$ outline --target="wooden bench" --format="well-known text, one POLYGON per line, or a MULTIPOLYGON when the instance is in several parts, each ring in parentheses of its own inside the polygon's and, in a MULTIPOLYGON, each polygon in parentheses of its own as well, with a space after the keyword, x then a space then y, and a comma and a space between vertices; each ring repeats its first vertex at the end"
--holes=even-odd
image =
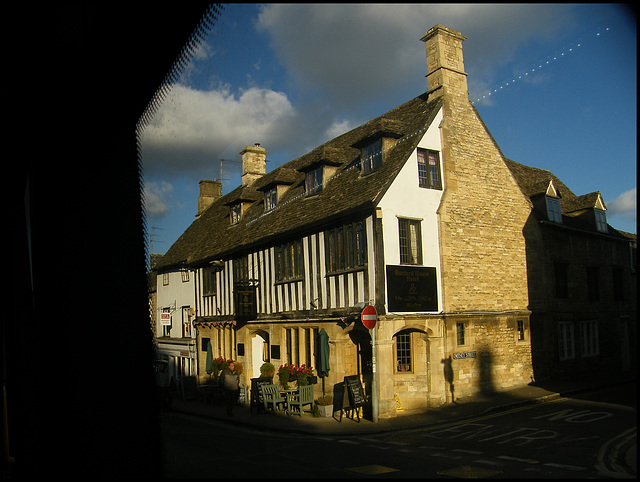
POLYGON ((259 388, 262 392, 263 399, 265 411, 269 409, 270 405, 275 412, 280 404, 283 408, 286 403, 286 399, 281 395, 278 386, 274 384, 269 384, 267 385, 261 385, 259 388))
POLYGON ((290 395, 287 404, 287 414, 289 415, 292 413, 302 416, 303 408, 306 405, 310 405, 313 410, 314 396, 314 389, 313 385, 307 385, 305 386, 300 386, 297 393, 290 395))

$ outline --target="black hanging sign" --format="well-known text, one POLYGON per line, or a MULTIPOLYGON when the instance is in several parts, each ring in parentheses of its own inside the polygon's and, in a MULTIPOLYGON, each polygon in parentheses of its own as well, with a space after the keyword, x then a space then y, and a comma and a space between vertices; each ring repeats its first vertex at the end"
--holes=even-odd
POLYGON ((438 311, 436 267, 408 266, 401 265, 399 266, 386 265, 387 284, 388 312, 421 312, 438 311))
POLYGON ((248 284, 244 284, 236 283, 234 289, 235 315, 237 319, 245 321, 255 319, 257 316, 256 287, 248 284))

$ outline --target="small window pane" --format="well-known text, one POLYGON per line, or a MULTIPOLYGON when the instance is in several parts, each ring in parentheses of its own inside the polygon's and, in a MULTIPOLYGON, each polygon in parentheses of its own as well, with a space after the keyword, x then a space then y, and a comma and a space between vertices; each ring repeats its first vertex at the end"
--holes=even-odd
POLYGON ((412 370, 411 349, 411 332, 401 332, 396 335, 396 372, 406 372, 412 370))

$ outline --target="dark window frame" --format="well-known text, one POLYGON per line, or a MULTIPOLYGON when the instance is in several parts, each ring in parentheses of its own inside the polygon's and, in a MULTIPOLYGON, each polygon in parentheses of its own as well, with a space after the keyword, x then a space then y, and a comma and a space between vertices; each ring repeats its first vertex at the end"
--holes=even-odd
POLYGON ((422 265, 423 262, 421 227, 422 221, 408 218, 398 218, 398 225, 400 257, 400 265, 422 265), (415 239, 413 239, 412 232, 412 227, 415 227, 415 239))
POLYGON ((275 262, 276 282, 287 282, 302 279, 304 274, 304 256, 303 241, 299 239, 294 241, 282 244, 276 247, 275 252, 275 262))
POLYGON ((323 185, 323 173, 324 169, 322 165, 310 170, 305 173, 305 194, 309 196, 313 195, 322 191, 323 185))
POLYGON ((442 190, 442 182, 440 156, 438 151, 422 148, 417 148, 418 171, 419 187, 425 188, 442 190))
POLYGON ((335 227, 325 232, 325 249, 326 267, 327 273, 331 274, 365 269, 366 265, 366 233, 363 220, 350 223, 335 227))
POLYGON ((382 165, 382 137, 365 146, 361 150, 361 158, 362 174, 365 175, 376 169, 382 165))
POLYGON ((215 296, 217 289, 217 282, 216 273, 220 270, 213 266, 207 266, 202 269, 202 290, 203 296, 215 296))

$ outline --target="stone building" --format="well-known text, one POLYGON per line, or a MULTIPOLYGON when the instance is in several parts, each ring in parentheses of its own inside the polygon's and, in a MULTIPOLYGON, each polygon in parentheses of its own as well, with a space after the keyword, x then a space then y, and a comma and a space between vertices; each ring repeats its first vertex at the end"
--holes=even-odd
MULTIPOLYGON (((193 272, 199 374, 204 376, 204 356, 209 340, 217 355, 242 361, 246 384, 264 362, 317 365, 319 331, 324 328, 329 336, 331 370, 322 385, 327 392, 347 376, 358 375, 371 399, 373 378, 372 349, 376 354, 376 394, 380 418, 395 416, 398 408, 429 408, 488 390, 498 390, 526 384, 533 379, 529 301, 538 279, 529 275, 531 243, 523 229, 531 223, 536 201, 522 187, 468 97, 462 50, 463 35, 437 24, 421 39, 426 45, 428 91, 372 120, 267 173, 265 149, 258 144, 244 148, 242 185, 222 197, 220 191, 199 203, 198 217, 163 257, 157 272, 187 269, 193 272), (360 313, 367 304, 377 308, 376 345, 372 347, 371 332, 363 326, 360 313)), ((316 384, 316 394, 322 394, 321 383, 316 384)))
POLYGON ((510 160, 505 160, 523 192, 531 201, 534 208, 524 228, 527 245, 527 267, 531 316, 533 366, 537 380, 581 376, 597 373, 613 373, 635 369, 637 313, 635 252, 637 248, 635 235, 618 231, 607 224, 606 207, 600 192, 577 196, 551 172, 522 165, 510 160))

